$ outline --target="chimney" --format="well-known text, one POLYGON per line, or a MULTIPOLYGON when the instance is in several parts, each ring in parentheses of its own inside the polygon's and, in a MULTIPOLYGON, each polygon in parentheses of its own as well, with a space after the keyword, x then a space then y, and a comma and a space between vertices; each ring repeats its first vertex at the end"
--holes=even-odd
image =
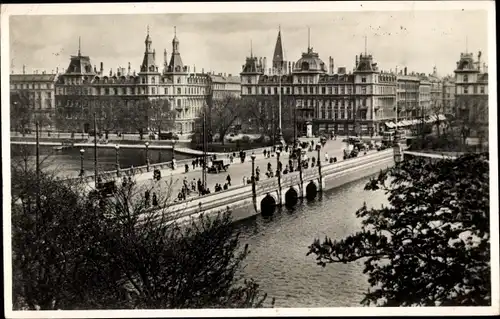
POLYGON ((56 74, 60 73, 58 71, 58 67, 56 67, 56 74))
POLYGON ((155 49, 153 49, 153 60, 155 60, 155 49))
POLYGON ((100 74, 102 75, 104 71, 103 64, 103 62, 100 62, 100 74))
POLYGON ((267 59, 265 56, 263 59, 263 65, 264 73, 267 68, 267 59))
POLYGON ((130 75, 131 69, 131 64, 132 63, 128 62, 128 75, 130 75))
POLYGON ((196 67, 194 64, 193 69, 193 73, 197 74, 196 73, 196 67))
POLYGON ((167 62, 167 51, 168 50, 164 49, 164 63, 166 66, 167 62))
POLYGON ((357 67, 359 62, 358 57, 358 55, 356 55, 355 62, 355 67, 357 67))
POLYGON ((26 67, 27 66, 23 65, 23 74, 26 74, 26 67))
POLYGON ((334 62, 334 58, 333 57, 331 61, 332 69, 332 75, 334 72, 334 64, 335 66, 334 62))
POLYGON ((204 74, 204 68, 202 68, 202 74, 204 74))
POLYGON ((117 68, 117 70, 116 75, 119 76, 121 75, 120 68, 117 68))
POLYGON ((112 69, 110 69, 109 74, 109 76, 112 76, 112 69))
POLYGON ((404 74, 406 77, 407 73, 407 67, 405 67, 404 70, 404 74))

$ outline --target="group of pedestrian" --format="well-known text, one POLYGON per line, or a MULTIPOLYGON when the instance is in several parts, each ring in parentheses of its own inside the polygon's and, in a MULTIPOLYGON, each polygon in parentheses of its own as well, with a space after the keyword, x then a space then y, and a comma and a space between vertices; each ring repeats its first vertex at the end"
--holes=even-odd
MULTIPOLYGON (((151 191, 147 190, 145 192, 144 198, 145 196, 145 206, 148 207, 150 206, 150 198, 151 200, 150 192, 151 191)), ((157 196, 155 192, 153 192, 152 199, 152 204, 154 207, 158 206, 158 200, 157 196)))

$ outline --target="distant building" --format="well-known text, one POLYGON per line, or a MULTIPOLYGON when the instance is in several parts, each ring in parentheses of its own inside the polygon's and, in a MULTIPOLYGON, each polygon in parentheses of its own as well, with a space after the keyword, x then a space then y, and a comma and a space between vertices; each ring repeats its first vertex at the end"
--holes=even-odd
MULTIPOLYGON (((91 104, 99 105, 117 97, 124 102, 127 107, 131 107, 138 102, 158 99, 170 101, 171 109, 176 111, 175 124, 172 130, 178 133, 191 133, 194 129, 194 122, 200 115, 212 93, 221 94, 225 91, 234 94, 239 93, 239 87, 236 79, 232 77, 223 81, 215 80, 202 69, 201 73, 183 63, 180 51, 180 42, 175 33, 172 42, 172 53, 168 60, 167 49, 164 50, 162 68, 157 63, 155 49, 152 48, 152 40, 148 30, 144 43, 145 49, 139 73, 132 71, 130 62, 127 69, 120 67, 115 70, 111 69, 108 74, 104 69, 102 61, 99 70, 91 65, 90 58, 81 54, 80 48, 77 55, 71 57, 69 67, 59 78, 56 85, 56 107, 63 113, 61 126, 78 131, 88 131, 90 127, 88 112, 91 104)), ((131 127, 115 127, 119 131, 136 131, 131 127)), ((147 117, 147 123, 152 123, 157 119, 147 117)), ((143 130, 150 129, 149 124, 143 130)))
POLYGON ((414 73, 408 74, 406 66, 397 76, 397 98, 398 116, 398 120, 406 120, 413 119, 417 118, 420 110, 419 95, 420 91, 419 87, 420 85, 420 78, 414 73))
MULTIPOLYGON (((41 123, 42 128, 50 128, 54 119, 55 109, 55 84, 58 75, 53 73, 49 74, 42 72, 35 71, 35 73, 30 74, 26 74, 25 70, 25 66, 23 66, 23 74, 10 74, 10 92, 11 96, 17 93, 25 95, 28 99, 29 107, 32 111, 32 116, 42 115, 47 120, 41 123)), ((12 103, 16 103, 15 101, 11 101, 12 103)))
POLYGON ((419 91, 419 109, 417 112, 419 118, 424 118, 433 115, 434 109, 431 108, 432 101, 431 96, 432 84, 429 78, 424 74, 420 74, 419 91))
MULTIPOLYGON (((359 133, 364 135, 373 134, 385 129, 383 124, 387 121, 393 120, 396 100, 396 75, 379 71, 371 55, 361 54, 356 60, 354 72, 347 72, 345 67, 341 67, 334 73, 334 59, 329 56, 328 65, 323 62, 317 53, 309 46, 298 61, 292 63, 284 61, 281 37, 281 30, 279 30, 273 56, 272 68, 266 71, 266 58, 247 57, 241 73, 241 93, 242 99, 253 99, 258 104, 258 108, 264 110, 269 109, 276 110, 278 106, 278 91, 281 84, 282 106, 282 113, 286 118, 293 114, 293 122, 299 135, 306 134, 308 125, 312 125, 313 132, 317 134, 335 132, 342 135, 359 133)), ((273 120, 276 127, 278 119, 273 120)), ((273 110, 272 116, 277 113, 273 110)))
POLYGON ((477 56, 476 62, 472 53, 461 53, 460 59, 457 63, 455 71, 455 92, 456 114, 458 119, 471 124, 472 134, 482 133, 483 134, 487 133, 488 123, 488 73, 487 66, 483 63, 481 66, 481 51, 477 56))
POLYGON ((234 97, 240 97, 241 91, 241 81, 239 76, 233 76, 232 74, 228 74, 228 75, 220 73, 216 75, 208 73, 209 80, 212 97, 214 99, 220 99, 227 95, 230 95, 234 97))
POLYGON ((454 77, 445 77, 444 79, 443 77, 442 88, 442 92, 443 114, 447 116, 447 117, 451 117, 455 115, 456 110, 455 101, 455 93, 456 89, 455 85, 455 81, 454 77))

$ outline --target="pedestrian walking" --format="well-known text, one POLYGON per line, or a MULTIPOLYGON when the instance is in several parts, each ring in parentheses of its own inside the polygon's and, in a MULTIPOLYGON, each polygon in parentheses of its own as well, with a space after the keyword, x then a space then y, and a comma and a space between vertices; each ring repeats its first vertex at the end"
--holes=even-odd
POLYGON ((156 193, 153 193, 152 200, 153 207, 154 206, 158 206, 158 201, 156 193))
POLYGON ((229 174, 228 174, 226 178, 228 185, 229 186, 231 186, 231 178, 229 174))
POLYGON ((327 162, 328 164, 329 158, 328 152, 327 154, 325 151, 324 159, 325 157, 325 162, 327 162))

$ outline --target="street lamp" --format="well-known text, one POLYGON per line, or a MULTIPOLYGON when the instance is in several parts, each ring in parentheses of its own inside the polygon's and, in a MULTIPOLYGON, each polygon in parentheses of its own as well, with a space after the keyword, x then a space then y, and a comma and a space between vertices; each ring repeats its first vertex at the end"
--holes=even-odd
POLYGON ((278 135, 279 142, 282 147, 284 143, 283 143, 282 124, 282 110, 281 112, 282 107, 281 90, 282 90, 281 83, 281 67, 279 67, 278 70, 279 86, 278 97, 279 101, 278 102, 279 112, 278 116, 279 120, 278 135))
POLYGON ((80 162, 81 160, 80 172, 79 176, 84 176, 84 166, 83 168, 84 156, 85 151, 82 147, 82 149, 80 149, 80 162))
POLYGON ((317 164, 318 168, 319 178, 320 190, 322 187, 322 180, 321 163, 321 147, 322 147, 320 143, 318 143, 316 144, 317 156, 317 164))
POLYGON ((252 174, 251 178, 252 182, 252 191, 254 195, 255 193, 255 162, 256 156, 253 152, 251 156, 252 164, 252 174))
POLYGON ((145 142, 146 154, 146 161, 147 171, 148 173, 150 169, 149 164, 150 166, 149 157, 149 142, 145 142))
POLYGON ((117 143, 115 146, 115 150, 116 160, 115 162, 117 175, 118 176, 120 175, 120 171, 119 156, 119 151, 120 147, 117 143))
POLYGON ((277 160, 277 166, 278 178, 281 174, 281 170, 280 159, 280 155, 281 151, 278 149, 276 150, 277 160))

